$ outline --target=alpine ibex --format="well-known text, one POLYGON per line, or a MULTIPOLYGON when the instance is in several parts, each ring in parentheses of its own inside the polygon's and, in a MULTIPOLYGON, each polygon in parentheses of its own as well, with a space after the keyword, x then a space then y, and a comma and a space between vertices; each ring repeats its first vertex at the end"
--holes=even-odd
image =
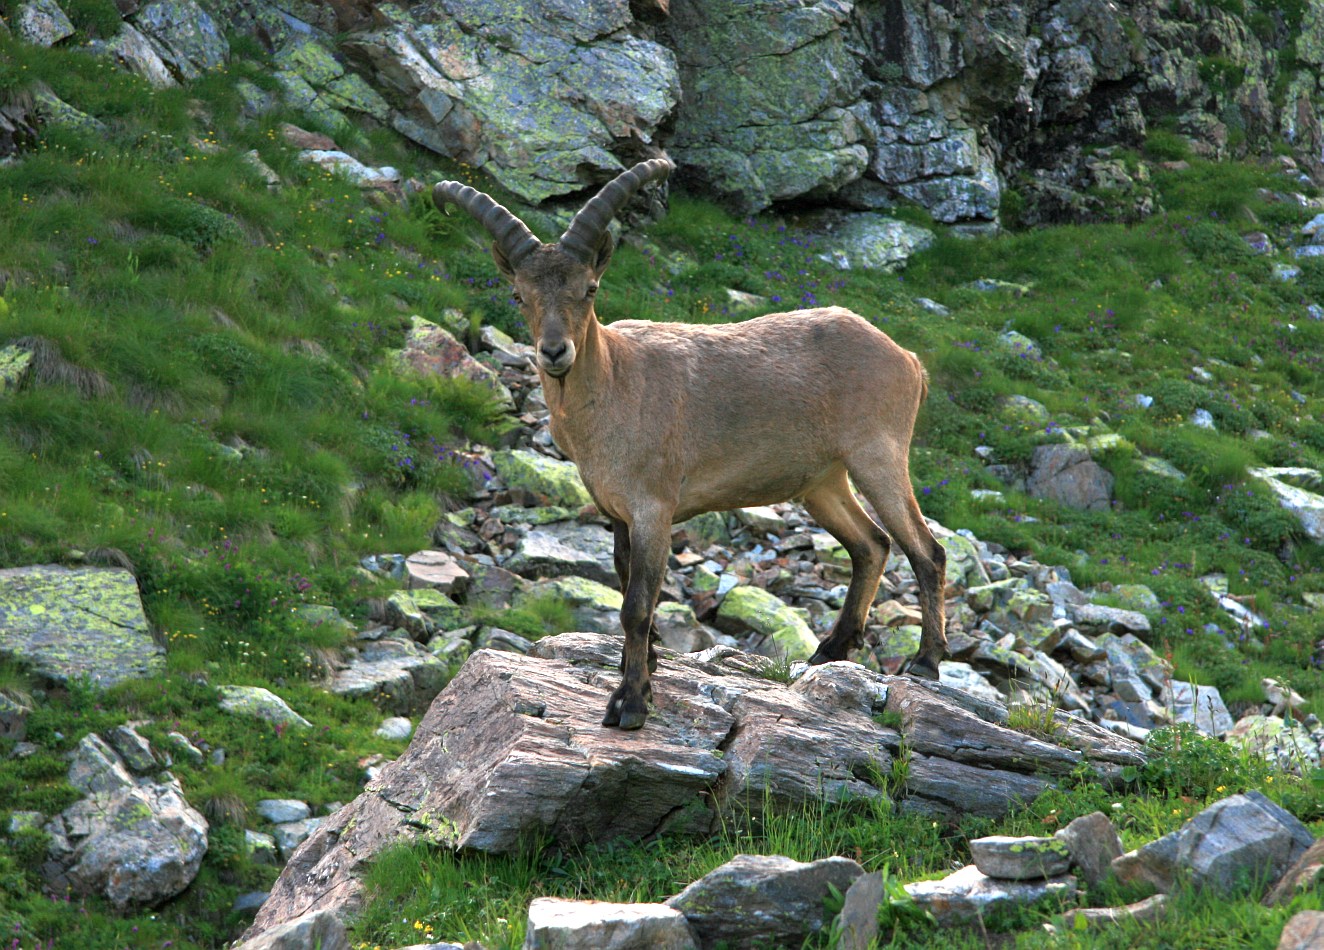
POLYGON ((613 522, 615 565, 624 590, 622 683, 610 698, 602 725, 638 730, 646 720, 655 660, 653 615, 670 550, 671 525, 700 513, 800 498, 813 518, 841 542, 852 560, 852 580, 838 621, 809 662, 840 660, 859 642, 894 536, 915 570, 920 590, 922 640, 909 672, 934 679, 946 649, 944 610, 945 552, 925 524, 910 484, 907 455, 917 414, 927 391, 927 376, 918 358, 859 316, 842 308, 826 308, 780 313, 729 325, 691 325, 631 320, 602 325, 594 312, 595 296, 614 247, 607 225, 644 184, 665 179, 674 166, 663 158, 639 163, 609 183, 579 211, 556 244, 543 244, 517 217, 486 194, 452 180, 437 184, 432 195, 439 208, 452 201, 480 221, 494 239, 492 254, 529 326, 556 443, 577 465, 597 508, 613 522), (871 503, 887 530, 879 527, 854 499, 848 476, 871 503))

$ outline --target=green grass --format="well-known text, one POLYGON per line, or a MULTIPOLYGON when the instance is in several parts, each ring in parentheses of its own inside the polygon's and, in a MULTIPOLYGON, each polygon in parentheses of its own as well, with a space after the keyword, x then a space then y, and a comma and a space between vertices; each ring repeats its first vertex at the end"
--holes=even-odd
MULTIPOLYGON (((21 339, 37 355, 29 387, 0 397, 0 566, 127 560, 136 570, 150 622, 167 647, 167 675, 100 694, 77 686, 39 696, 22 670, 0 667, 0 691, 35 698, 28 733, 43 751, 0 768, 0 823, 15 809, 54 813, 74 800, 63 757, 86 732, 138 718, 157 747, 175 730, 226 753, 224 765, 174 765, 191 802, 214 816, 211 849, 197 885, 151 915, 118 918, 94 900, 70 904, 41 898, 27 858, 44 846, 37 835, 8 836, 0 853, 0 932, 97 948, 174 941, 174 947, 217 947, 244 926, 228 909, 237 893, 269 885, 275 870, 248 861, 238 831, 261 797, 302 797, 318 809, 359 793, 362 757, 399 751, 372 733, 382 714, 368 702, 332 698, 317 682, 341 635, 299 619, 299 605, 330 604, 360 623, 386 587, 355 573, 361 556, 425 548, 438 515, 463 501, 471 483, 454 450, 499 439, 505 427, 484 391, 467 384, 401 379, 383 361, 402 342, 411 317, 459 307, 472 328, 490 322, 523 339, 526 333, 487 252, 487 237, 462 214, 440 214, 422 194, 402 203, 378 200, 298 161, 276 130, 293 112, 242 122, 235 80, 272 85, 256 44, 235 43, 248 57, 183 89, 160 90, 77 51, 39 50, 0 37, 0 94, 19 94, 38 82, 107 124, 105 136, 49 128, 40 149, 0 169, 1 345, 21 339), (299 736, 217 713, 216 684, 272 685, 317 728, 299 736), (286 182, 271 192, 242 157, 253 148, 286 182)), ((853 308, 925 358, 933 383, 912 450, 912 476, 925 513, 1045 563, 1068 566, 1077 584, 1147 583, 1160 598, 1151 645, 1173 658, 1177 675, 1217 686, 1231 702, 1253 703, 1264 675, 1291 682, 1314 712, 1324 712, 1324 673, 1310 664, 1318 622, 1299 610, 1302 592, 1324 591, 1324 554, 1245 472, 1260 464, 1324 466, 1324 427, 1309 409, 1324 398, 1324 324, 1306 317, 1304 304, 1324 301, 1324 265, 1305 261, 1297 283, 1277 283, 1239 235, 1264 228, 1282 246, 1309 213, 1260 191, 1299 187, 1261 165, 1194 160, 1180 137, 1158 122, 1145 143, 1145 159, 1188 159, 1189 170, 1153 173, 1163 212, 1141 223, 1050 228, 973 241, 943 234, 900 275, 833 270, 794 215, 741 218, 677 192, 669 216, 621 245, 599 295, 604 320, 726 321, 728 287, 766 296, 768 311, 832 304, 853 308), (982 443, 1012 463, 1084 426, 1111 430, 1188 474, 1180 483, 1144 472, 1125 450, 1101 457, 1117 479, 1114 511, 1081 513, 1010 491, 996 506, 971 500, 970 488, 1003 488, 971 454, 982 443), (1217 571, 1272 624, 1241 640, 1197 579, 1217 571), (1002 408, 1013 393, 1041 401, 1051 419, 1030 425, 1002 408), (1035 338, 1045 359, 1028 359, 997 344, 1004 328, 1035 338), (1029 285, 1025 297, 970 289, 975 276, 1029 285), (1197 407, 1213 414, 1218 432, 1194 429, 1186 420, 1197 407), (946 303, 952 315, 937 318, 912 302, 919 295, 946 303)), ((1165 774, 1137 775, 1124 796, 1086 784, 1046 795, 1006 821, 948 829, 874 805, 735 822, 712 839, 493 858, 408 849, 381 861, 370 883, 383 897, 356 927, 362 940, 416 942, 415 919, 446 940, 478 935, 496 947, 519 944, 526 901, 541 893, 646 900, 668 895, 741 849, 813 857, 842 853, 903 880, 944 871, 969 833, 1045 831, 1097 807, 1119 818, 1129 847, 1165 832, 1229 789, 1263 787, 1309 821, 1321 818, 1307 786, 1211 756, 1204 773, 1175 753, 1165 774)), ((1282 917, 1247 900, 1221 907, 1187 894, 1169 925, 1119 932, 1115 946, 1259 945, 1282 917)), ((360 158, 430 180, 458 177, 512 201, 489 181, 377 132, 339 131, 360 158)), ((565 604, 534 597, 503 613, 478 611, 472 619, 535 638, 573 625, 565 604)), ((974 934, 933 930, 899 909, 891 923, 900 946, 984 946, 974 934)), ((110 24, 106 2, 81 0, 70 11, 85 37, 110 24)), ((1011 925, 1026 946, 1045 945, 1032 931, 1049 911, 1035 911, 1011 925)))

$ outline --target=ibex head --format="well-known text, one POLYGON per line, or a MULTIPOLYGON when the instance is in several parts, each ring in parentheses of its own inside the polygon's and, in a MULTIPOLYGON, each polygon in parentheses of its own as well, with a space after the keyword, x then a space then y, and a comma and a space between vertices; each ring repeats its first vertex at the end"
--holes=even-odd
POLYGON ((577 214, 556 244, 543 244, 519 218, 485 194, 455 181, 443 181, 434 186, 433 199, 440 209, 449 201, 466 210, 487 229, 494 239, 492 253, 499 270, 513 285, 513 294, 526 319, 536 348, 538 366, 547 374, 558 379, 568 375, 594 316, 594 298, 615 246, 607 226, 642 185, 665 178, 675 168, 667 159, 654 159, 637 164, 603 187, 577 214))

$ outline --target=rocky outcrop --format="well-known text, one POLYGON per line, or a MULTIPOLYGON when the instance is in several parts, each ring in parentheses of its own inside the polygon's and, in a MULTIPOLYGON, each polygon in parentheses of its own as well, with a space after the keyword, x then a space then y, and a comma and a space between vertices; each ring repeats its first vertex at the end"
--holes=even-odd
MULTIPOLYGON (((1139 147, 1160 119, 1179 150, 1215 157, 1289 142, 1312 173, 1318 173, 1324 127, 1315 93, 1324 61, 1324 17, 1312 6, 1232 9, 1227 4, 1157 5, 1131 0, 1110 4, 1065 0, 1042 4, 851 0, 678 0, 665 4, 606 0, 589 6, 560 0, 531 7, 516 0, 444 0, 440 3, 291 5, 259 0, 159 0, 128 10, 123 31, 90 47, 161 86, 189 80, 225 62, 231 54, 218 22, 252 35, 270 49, 284 101, 332 127, 353 121, 388 127, 440 155, 488 172, 520 199, 534 204, 599 185, 629 164, 667 149, 680 165, 678 180, 748 212, 803 198, 856 210, 879 212, 902 200, 919 204, 940 222, 985 229, 999 218, 1008 188, 1016 189, 1015 215, 1024 223, 1139 218, 1156 210, 1147 167, 1130 162, 1116 149, 1139 147), (1294 41, 1292 58, 1277 52, 1294 41)), ((18 3, 14 30, 32 43, 68 43, 74 27, 55 0, 18 3)))
POLYGON ((403 756, 383 768, 361 796, 325 821, 295 853, 253 926, 253 935, 316 908, 355 908, 363 866, 389 842, 424 839, 448 846, 503 852, 515 850, 532 833, 570 844, 671 833, 708 833, 722 817, 821 798, 833 801, 898 797, 902 807, 936 815, 999 814, 1085 763, 1106 782, 1145 759, 1140 746, 1076 718, 1060 716, 1061 745, 1007 729, 1004 709, 938 685, 873 674, 854 663, 829 663, 809 670, 790 686, 766 677, 776 669, 766 660, 723 647, 683 657, 664 652, 653 682, 657 709, 639 734, 600 728, 603 703, 619 676, 619 639, 575 632, 541 640, 528 657, 485 649, 476 652, 432 705, 403 756), (904 783, 893 782, 891 765, 903 742, 911 751, 904 783), (886 713, 900 723, 899 731, 876 722, 886 713))

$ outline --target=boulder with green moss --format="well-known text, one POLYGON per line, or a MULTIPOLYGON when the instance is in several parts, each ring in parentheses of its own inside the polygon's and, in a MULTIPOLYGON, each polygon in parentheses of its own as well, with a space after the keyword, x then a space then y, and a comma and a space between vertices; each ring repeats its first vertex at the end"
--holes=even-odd
POLYGON ((592 500, 580 477, 577 467, 573 463, 562 461, 525 449, 514 449, 494 453, 490 461, 507 488, 519 488, 547 498, 552 504, 575 509, 591 504, 592 500))
POLYGON ((749 586, 738 586, 727 593, 717 613, 716 623, 719 629, 736 636, 746 635, 752 632, 762 634, 776 650, 779 656, 791 661, 808 659, 816 651, 819 641, 801 615, 775 595, 763 589, 749 586))
POLYGON ((58 565, 41 565, 0 570, 0 655, 27 666, 46 679, 62 683, 83 679, 105 688, 128 680, 160 676, 165 670, 164 649, 153 639, 135 579, 129 571, 119 568, 69 568, 58 565))
POLYGON ((303 728, 311 728, 311 723, 296 712, 280 697, 263 687, 232 685, 218 686, 220 697, 219 709, 234 715, 264 720, 280 727, 293 726, 303 728))

